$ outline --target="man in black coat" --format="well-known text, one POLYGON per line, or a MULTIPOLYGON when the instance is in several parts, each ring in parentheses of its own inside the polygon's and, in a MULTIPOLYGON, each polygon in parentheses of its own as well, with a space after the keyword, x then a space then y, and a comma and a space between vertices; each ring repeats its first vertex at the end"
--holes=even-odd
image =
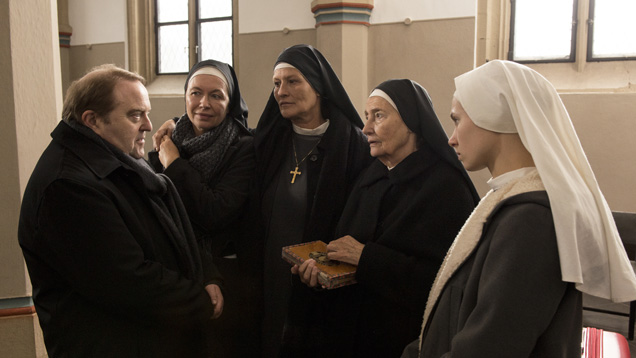
POLYGON ((164 175, 155 175, 143 158, 145 133, 152 129, 148 116, 150 104, 142 77, 111 65, 105 65, 95 69, 70 86, 64 105, 63 120, 52 133, 53 139, 36 166, 24 194, 18 235, 33 286, 34 302, 50 357, 205 357, 206 351, 201 328, 205 321, 220 316, 223 306, 223 297, 220 290, 221 277, 209 257, 199 252, 187 215, 172 183, 164 175))

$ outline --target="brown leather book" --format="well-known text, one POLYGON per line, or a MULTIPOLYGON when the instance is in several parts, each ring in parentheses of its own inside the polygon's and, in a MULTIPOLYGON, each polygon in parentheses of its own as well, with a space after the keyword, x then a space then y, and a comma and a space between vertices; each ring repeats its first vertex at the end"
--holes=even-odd
POLYGON ((318 280, 321 285, 328 289, 332 289, 356 283, 355 278, 355 274, 357 266, 333 260, 329 260, 326 255, 327 252, 326 245, 323 241, 315 241, 311 242, 283 247, 282 252, 282 258, 291 264, 296 264, 300 266, 305 260, 311 259, 315 260, 320 271, 318 275, 318 280))

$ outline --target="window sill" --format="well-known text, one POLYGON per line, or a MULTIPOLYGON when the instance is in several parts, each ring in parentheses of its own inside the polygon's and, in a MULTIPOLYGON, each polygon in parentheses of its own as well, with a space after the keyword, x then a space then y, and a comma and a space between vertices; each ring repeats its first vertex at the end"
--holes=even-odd
POLYGON ((160 75, 155 78, 152 82, 146 85, 148 92, 150 97, 154 98, 159 97, 184 97, 184 86, 187 76, 188 75, 160 75))
POLYGON ((636 61, 605 61, 601 62, 586 62, 580 70, 577 63, 561 63, 531 64, 527 65, 539 72, 549 80, 560 93, 583 92, 587 93, 591 92, 606 93, 636 93, 636 61))

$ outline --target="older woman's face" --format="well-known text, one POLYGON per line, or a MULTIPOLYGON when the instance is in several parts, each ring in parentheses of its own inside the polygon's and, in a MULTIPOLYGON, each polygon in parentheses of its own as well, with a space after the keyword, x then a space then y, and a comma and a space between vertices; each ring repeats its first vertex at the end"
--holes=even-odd
POLYGON ((274 96, 278 104, 282 116, 293 121, 301 121, 307 118, 315 118, 313 117, 320 114, 320 98, 317 92, 311 86, 298 69, 294 68, 282 68, 275 70, 273 77, 274 89, 274 96))
POLYGON ((398 164, 410 154, 417 150, 416 144, 418 139, 415 134, 408 129, 397 110, 387 101, 383 98, 375 96, 368 98, 365 110, 365 114, 367 121, 362 131, 367 137, 370 147, 370 152, 371 156, 376 157, 386 165, 392 167, 398 164))
POLYGON ((202 134, 216 127, 223 121, 227 114, 229 102, 229 97, 226 85, 219 77, 205 74, 194 76, 189 82, 186 93, 186 109, 188 116, 193 124, 196 136, 202 134))
POLYGON ((467 170, 474 171, 486 168, 492 169, 494 166, 494 162, 500 149, 498 138, 498 133, 486 130, 475 125, 458 100, 453 98, 450 116, 454 123, 455 127, 454 131, 448 142, 455 150, 459 159, 467 170))

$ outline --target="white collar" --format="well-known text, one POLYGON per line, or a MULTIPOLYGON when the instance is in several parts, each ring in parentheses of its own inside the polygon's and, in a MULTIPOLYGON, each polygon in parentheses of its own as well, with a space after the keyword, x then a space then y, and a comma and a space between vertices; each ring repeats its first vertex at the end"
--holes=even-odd
POLYGON ((518 179, 534 171, 536 171, 536 167, 525 167, 502 174, 495 178, 489 179, 487 183, 491 188, 494 192, 500 188, 513 180, 518 179))
POLYGON ((293 128, 294 132, 301 135, 305 135, 309 136, 314 135, 321 135, 325 133, 326 132, 329 125, 329 121, 330 120, 326 119, 325 123, 324 123, 317 127, 313 129, 310 129, 302 128, 292 123, 293 128))

